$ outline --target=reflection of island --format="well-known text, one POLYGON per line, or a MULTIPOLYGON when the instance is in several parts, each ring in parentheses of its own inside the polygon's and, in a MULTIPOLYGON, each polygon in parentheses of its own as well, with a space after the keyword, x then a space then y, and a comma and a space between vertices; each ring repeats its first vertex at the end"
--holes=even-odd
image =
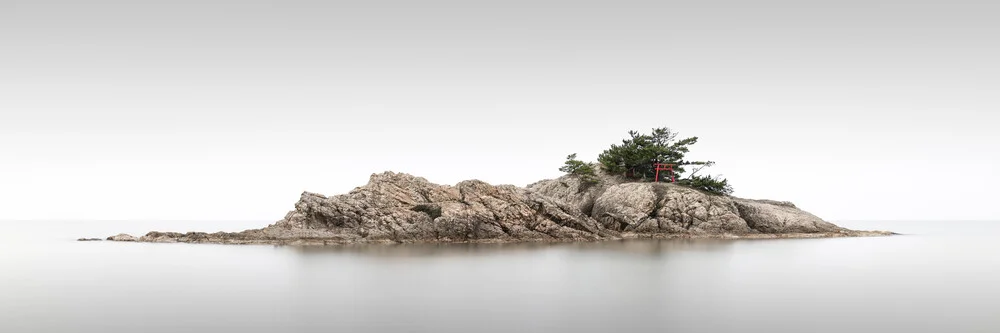
POLYGON ((152 232, 138 238, 127 235, 111 236, 109 240, 126 241, 249 244, 335 245, 373 243, 472 243, 559 242, 634 239, 695 238, 796 238, 888 235, 892 233, 857 231, 844 229, 798 209, 792 203, 761 200, 751 200, 710 194, 674 184, 629 182, 621 177, 602 175, 596 183, 570 175, 533 184, 526 188, 504 185, 494 186, 481 181, 465 181, 453 186, 433 184, 422 178, 400 173, 373 174, 369 183, 346 194, 329 197, 305 192, 295 207, 285 218, 270 226, 236 233, 168 232, 152 232))
POLYGON ((510 243, 447 243, 388 244, 381 246, 369 246, 362 244, 350 244, 336 247, 320 246, 294 246, 294 251, 306 255, 325 255, 333 253, 341 254, 345 253, 388 258, 461 256, 479 257, 493 255, 505 255, 543 250, 571 250, 581 253, 590 251, 608 253, 620 253, 634 255, 664 256, 670 253, 683 252, 701 252, 718 251, 732 246, 734 240, 728 240, 707 238, 699 239, 675 238, 677 239, 657 239, 625 240, 593 242, 551 243, 530 242, 510 243))

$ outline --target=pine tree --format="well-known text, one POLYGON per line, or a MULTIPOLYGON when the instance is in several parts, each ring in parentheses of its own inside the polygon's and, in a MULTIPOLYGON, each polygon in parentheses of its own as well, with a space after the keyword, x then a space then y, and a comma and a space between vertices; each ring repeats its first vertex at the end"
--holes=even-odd
POLYGON ((683 156, 690 151, 689 146, 697 143, 698 137, 691 137, 677 140, 678 133, 674 132, 667 127, 653 129, 651 134, 642 134, 636 131, 629 131, 630 139, 624 139, 621 145, 613 145, 598 156, 598 161, 604 170, 612 174, 619 174, 636 180, 653 180, 655 174, 654 163, 675 164, 674 170, 676 174, 682 174, 686 171, 684 167, 691 165, 707 165, 713 163, 709 161, 686 161, 683 156))
POLYGON ((596 175, 596 169, 593 163, 587 163, 576 159, 577 155, 575 153, 567 156, 564 166, 558 169, 561 171, 578 176, 586 183, 595 183, 599 181, 596 175))
MULTIPOLYGON (((675 175, 679 176, 687 173, 686 166, 699 166, 684 178, 678 179, 676 184, 719 195, 729 195, 734 191, 726 178, 712 176, 700 176, 696 174, 704 168, 715 164, 711 161, 693 161, 685 160, 685 156, 690 150, 690 146, 698 142, 697 136, 677 140, 678 133, 666 127, 652 129, 651 134, 643 134, 633 130, 628 132, 630 138, 622 140, 622 145, 614 144, 598 156, 599 167, 609 174, 621 175, 636 181, 654 181, 656 176, 655 163, 672 164, 675 175)), ((595 172, 597 165, 577 160, 577 154, 570 154, 560 171, 578 176, 587 183, 591 184, 599 182, 595 172)), ((669 174, 660 172, 661 181, 671 179, 669 174)))

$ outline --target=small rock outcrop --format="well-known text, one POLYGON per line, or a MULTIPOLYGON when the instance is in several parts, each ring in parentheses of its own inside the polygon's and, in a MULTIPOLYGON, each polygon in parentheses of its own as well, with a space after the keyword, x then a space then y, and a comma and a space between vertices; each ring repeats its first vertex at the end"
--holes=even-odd
POLYGON ((567 241, 586 241, 631 238, 699 237, 753 238, 866 236, 889 234, 884 232, 863 232, 844 229, 798 209, 791 203, 718 196, 671 184, 657 183, 630 183, 619 177, 600 175, 598 183, 586 183, 574 176, 542 181, 523 188, 510 185, 492 185, 476 180, 463 181, 453 186, 433 184, 423 178, 401 173, 386 172, 372 175, 368 184, 341 195, 327 196, 305 192, 285 218, 267 227, 234 233, 170 232, 151 232, 139 238, 123 234, 107 238, 116 241, 247 244, 316 244, 320 245, 366 243, 567 241))
POLYGON ((135 237, 127 234, 119 234, 117 235, 111 236, 106 239, 110 241, 131 242, 135 242, 139 239, 135 237))

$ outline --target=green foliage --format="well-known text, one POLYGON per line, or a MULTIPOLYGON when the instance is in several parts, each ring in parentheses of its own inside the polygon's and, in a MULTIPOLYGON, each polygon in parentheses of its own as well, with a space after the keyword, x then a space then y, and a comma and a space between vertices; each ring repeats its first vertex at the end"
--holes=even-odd
POLYGON ((595 165, 592 163, 587 163, 576 159, 577 154, 568 155, 563 167, 559 168, 560 171, 578 176, 586 183, 594 183, 598 182, 595 165))
MULTIPOLYGON (((698 166, 685 178, 677 180, 677 184, 719 195, 729 195, 734 191, 726 178, 707 176, 697 176, 697 172, 706 167, 714 165, 713 161, 690 161, 685 159, 685 155, 690 151, 690 147, 699 141, 697 137, 678 139, 678 133, 666 127, 652 129, 651 133, 645 134, 634 131, 629 131, 629 138, 622 140, 621 144, 615 144, 600 154, 598 160, 602 168, 608 173, 621 175, 639 181, 654 181, 656 176, 655 163, 673 164, 674 175, 681 176, 687 173, 686 166, 698 166)), ((669 181, 669 172, 660 172, 660 181, 669 181)))
MULTIPOLYGON (((725 178, 710 176, 700 176, 696 174, 704 168, 714 165, 713 161, 690 161, 685 159, 685 155, 690 151, 690 146, 698 142, 698 137, 678 138, 678 133, 666 127, 652 129, 650 134, 643 134, 636 131, 628 131, 629 138, 622 140, 621 144, 614 144, 598 156, 598 163, 606 173, 619 175, 638 181, 654 181, 656 176, 655 163, 674 164, 673 169, 677 180, 677 184, 718 195, 730 195, 734 190, 725 178), (686 166, 696 166, 685 178, 681 178, 687 171, 686 166)), ((580 177, 587 183, 593 184, 599 181, 596 172, 597 164, 579 161, 576 154, 571 154, 559 170, 580 177)), ((660 181, 670 181, 669 172, 661 172, 659 173, 660 181)))
MULTIPOLYGON (((683 166, 694 165, 711 165, 711 161, 686 161, 683 156, 690 151, 689 146, 697 143, 698 137, 691 137, 677 140, 678 133, 674 132, 667 127, 654 128, 650 134, 641 134, 636 131, 629 131, 630 138, 623 140, 621 145, 613 145, 598 156, 598 161, 604 170, 610 173, 623 175, 632 179, 645 180, 653 180, 655 174, 654 163, 674 164, 674 170, 677 175, 687 172, 683 166)), ((661 173, 661 177, 668 176, 661 173)))
POLYGON ((718 178, 710 176, 705 176, 691 175, 690 177, 678 181, 677 184, 719 195, 728 195, 734 191, 726 178, 718 178))

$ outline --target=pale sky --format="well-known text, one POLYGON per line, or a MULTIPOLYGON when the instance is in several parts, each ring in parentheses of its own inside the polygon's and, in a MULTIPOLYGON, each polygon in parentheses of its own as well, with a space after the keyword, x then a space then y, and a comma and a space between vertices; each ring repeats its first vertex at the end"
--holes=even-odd
POLYGON ((561 175, 557 169, 570 152, 591 160, 630 130, 665 126, 701 139, 690 156, 719 163, 709 171, 727 177, 741 197, 787 200, 828 220, 899 220, 1000 219, 996 198, 1000 108, 1000 3, 992 1, 399 1, 144 1, 0 0, 0 219, 86 219, 279 220, 305 191, 337 195, 367 182, 369 174, 389 170, 411 173, 445 185, 474 177, 496 184, 522 185, 561 175))

